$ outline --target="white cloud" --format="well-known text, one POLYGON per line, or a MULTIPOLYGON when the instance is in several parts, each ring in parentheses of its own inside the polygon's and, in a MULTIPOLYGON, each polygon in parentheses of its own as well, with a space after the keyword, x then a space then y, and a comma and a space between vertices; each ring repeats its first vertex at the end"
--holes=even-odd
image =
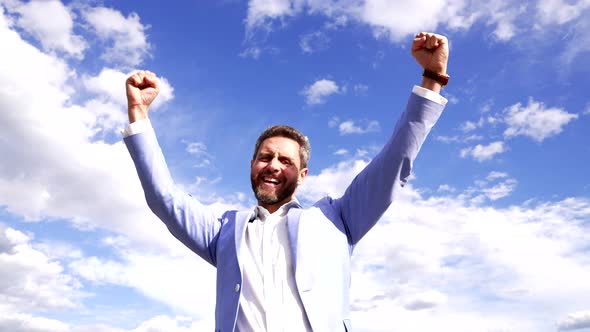
POLYGON ((255 60, 259 59, 262 53, 262 49, 259 47, 249 47, 240 53, 240 56, 246 58, 251 58, 255 60))
POLYGON ((544 23, 563 24, 571 21, 579 17, 586 9, 590 8, 590 2, 585 0, 570 1, 554 0, 539 0, 536 7, 539 17, 544 23))
POLYGON ((248 4, 248 16, 246 22, 247 26, 252 27, 265 23, 266 19, 272 19, 287 15, 292 15, 296 12, 295 1, 287 0, 250 0, 248 4))
POLYGON ((337 196, 342 194, 349 182, 346 180, 354 178, 366 165, 368 163, 359 159, 354 161, 344 161, 339 163, 333 167, 324 169, 317 175, 308 175, 305 180, 303 185, 297 190, 297 196, 309 202, 314 202, 327 195, 337 196))
POLYGON ((322 104, 326 102, 327 97, 333 94, 339 93, 341 90, 338 85, 334 81, 325 79, 321 79, 308 86, 305 87, 302 92, 306 99, 306 103, 309 105, 313 105, 322 104))
POLYGON ((24 30, 39 40, 44 49, 50 51, 61 51, 71 56, 81 59, 84 51, 87 47, 86 43, 82 37, 74 34, 73 30, 74 24, 73 15, 70 10, 59 1, 55 0, 47 1, 32 1, 24 3, 17 3, 11 10, 20 14, 16 22, 24 30))
POLYGON ((70 331, 70 326, 67 324, 57 320, 40 317, 36 317, 29 314, 11 313, 0 315, 0 331, 21 332, 66 332, 70 331))
MULTIPOLYGON (((530 202, 505 208, 496 208, 480 203, 474 204, 473 199, 486 191, 493 197, 495 186, 486 181, 504 180, 500 183, 513 181, 504 173, 495 171, 487 174, 484 181, 463 191, 442 190, 436 195, 425 197, 409 184, 397 193, 396 200, 377 225, 356 248, 352 260, 352 286, 351 291, 352 319, 357 329, 369 331, 391 330, 392 325, 398 331, 487 331, 552 332, 564 308, 586 304, 590 294, 590 285, 587 281, 590 276, 590 252, 585 249, 590 238, 587 221, 590 217, 590 201, 585 198, 573 198, 557 201, 534 204, 530 202), (396 316, 395 324, 383 325, 383 317, 396 316)), ((347 184, 367 163, 357 160, 350 160, 321 171, 318 175, 309 175, 297 196, 303 201, 313 201, 327 194, 337 197, 343 193, 347 184)))
POLYGON ((447 184, 442 184, 444 185, 440 185, 437 190, 439 192, 455 192, 456 190, 455 188, 447 184))
POLYGON ((347 155, 349 153, 347 149, 339 149, 334 152, 334 155, 338 155, 340 156, 347 155))
POLYGON ((536 141, 541 142, 547 138, 558 134, 562 132, 564 126, 573 120, 578 118, 578 115, 567 112, 561 108, 548 108, 541 102, 536 101, 530 98, 527 106, 518 103, 509 107, 504 110, 504 121, 508 127, 504 132, 504 136, 508 138, 521 135, 529 137, 536 141))
MULTIPOLYGON (((177 242, 174 244, 179 248, 176 255, 169 255, 153 253, 126 248, 125 252, 121 253, 120 260, 112 260, 95 257, 90 257, 74 261, 69 264, 69 269, 76 275, 85 280, 97 285, 117 285, 131 288, 160 303, 164 303, 177 310, 195 317, 205 317, 209 318, 214 316, 214 309, 211 304, 215 298, 215 272, 214 268, 177 242), (199 301, 194 300, 199 297, 199 301)), ((166 237, 173 238, 168 233, 166 237)))
POLYGON ((126 68, 138 66, 148 54, 151 47, 147 40, 145 33, 147 27, 142 24, 138 15, 132 12, 128 17, 124 17, 119 11, 113 9, 102 7, 92 7, 83 12, 84 17, 94 30, 99 38, 106 43, 111 43, 112 46, 106 48, 106 51, 102 54, 102 58, 106 61, 117 65, 121 65, 126 68))
POLYGON ((256 28, 262 28, 266 31, 271 30, 271 22, 304 13, 313 14, 322 14, 333 22, 328 26, 342 26, 333 23, 340 22, 356 21, 371 26, 376 37, 386 37, 394 41, 399 41, 417 31, 435 30, 445 24, 452 29, 467 29, 478 20, 483 20, 486 24, 494 27, 494 35, 501 40, 507 40, 514 36, 517 30, 516 26, 526 6, 516 7, 509 1, 496 1, 488 3, 468 3, 463 0, 441 0, 399 1, 395 2, 384 0, 350 1, 309 0, 249 0, 248 15, 246 21, 247 29, 251 31, 256 28))
POLYGON ((409 295, 402 299, 403 307, 408 310, 416 310, 429 309, 443 304, 447 301, 447 297, 443 294, 435 290, 428 291, 424 291, 416 294, 409 295))
MULTIPOLYGON (((133 198, 143 195, 129 156, 121 141, 112 144, 93 140, 98 130, 112 129, 125 121, 125 111, 116 104, 92 99, 82 101, 82 105, 74 103, 71 97, 79 95, 74 86, 69 85, 70 78, 78 75, 61 60, 41 52, 22 40, 19 35, 8 27, 5 16, 0 15, 0 38, 3 42, 3 46, 12 52, 0 52, 0 108, 0 142, 16 141, 29 148, 21 149, 9 144, 0 145, 0 152, 4 157, 4 162, 0 163, 0 201, 7 211, 29 220, 38 220, 55 217, 70 220, 75 226, 87 229, 97 227, 128 235, 134 241, 145 241, 151 245, 171 248, 169 240, 153 240, 162 230, 142 201, 133 198)), ((114 94, 105 88, 101 95, 108 99, 114 94)), ((108 83, 91 85, 100 91, 99 87, 106 87, 108 83)), ((124 81, 116 83, 123 90, 124 81)))
POLYGON ((568 331, 582 329, 590 328, 590 310, 586 311, 575 312, 568 314, 566 318, 559 321, 557 325, 559 331, 568 331))
POLYGON ((503 2, 490 2, 490 15, 489 24, 495 24, 495 28, 493 34, 497 40, 503 41, 507 41, 513 38, 519 31, 516 24, 520 16, 526 12, 527 6, 525 5, 515 6, 509 3, 503 2))
POLYGON ((460 127, 460 130, 466 133, 482 127, 484 123, 484 121, 483 117, 479 119, 478 122, 467 121, 463 123, 460 127))
POLYGON ((460 142, 460 138, 457 136, 450 136, 438 135, 434 137, 435 140, 446 144, 460 142))
POLYGON ((0 312, 8 308, 12 311, 34 310, 67 309, 79 307, 79 303, 83 295, 80 290, 81 286, 77 279, 64 272, 64 268, 60 262, 50 258, 42 252, 33 247, 29 236, 15 229, 6 227, 0 224, 0 268, 3 272, 0 281, 0 312))
POLYGON ((489 188, 482 189, 483 194, 490 200, 494 201, 507 196, 514 190, 518 182, 514 179, 508 179, 501 182, 489 188))
POLYGON ((189 154, 198 155, 207 154, 207 148, 205 144, 201 142, 188 142, 187 145, 186 150, 189 154))
POLYGON ((210 321, 193 321, 193 319, 189 317, 184 317, 180 316, 172 317, 161 315, 152 318, 144 322, 137 328, 129 332, 196 332, 210 330, 214 329, 214 324, 210 321))
POLYGON ((590 37, 587 32, 590 28, 590 11, 586 10, 579 18, 571 23, 569 28, 567 42, 561 54, 561 60, 564 65, 571 66, 580 55, 590 53, 590 37))
POLYGON ((508 175, 508 174, 504 172, 492 171, 486 176, 486 180, 490 181, 502 178, 506 178, 508 175))
POLYGON ((184 142, 187 144, 186 151, 197 158, 197 163, 192 167, 198 168, 205 167, 209 167, 211 164, 211 156, 208 152, 207 147, 204 143, 200 142, 184 142))
POLYGON ((371 132, 376 132, 380 130, 380 124, 376 121, 369 121, 364 128, 357 125, 351 120, 341 122, 338 126, 339 131, 340 135, 359 134, 363 134, 371 132))
POLYGON ((328 47, 330 40, 324 32, 320 31, 309 33, 304 35, 300 37, 299 45, 302 51, 307 54, 311 54, 320 51, 324 50, 328 47))
POLYGON ((480 162, 492 159, 496 155, 505 152, 506 150, 504 143, 505 142, 497 141, 491 143, 487 145, 483 145, 479 144, 474 147, 463 148, 460 152, 461 157, 465 157, 469 156, 480 162))

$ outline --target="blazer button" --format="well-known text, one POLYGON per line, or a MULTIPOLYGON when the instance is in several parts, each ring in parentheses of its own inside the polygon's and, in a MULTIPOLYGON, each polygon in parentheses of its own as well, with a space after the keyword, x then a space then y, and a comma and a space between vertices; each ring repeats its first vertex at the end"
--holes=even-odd
POLYGON ((236 291, 234 292, 239 292, 240 290, 240 285, 238 282, 235 286, 234 290, 236 291))

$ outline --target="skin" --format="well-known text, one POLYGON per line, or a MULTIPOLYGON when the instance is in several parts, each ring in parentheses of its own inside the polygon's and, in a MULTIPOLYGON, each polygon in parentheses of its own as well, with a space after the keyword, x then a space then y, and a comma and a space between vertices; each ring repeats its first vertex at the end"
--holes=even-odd
POLYGON ((300 145, 295 141, 291 139, 283 137, 270 137, 262 142, 255 159, 251 161, 251 182, 253 190, 260 206, 264 207, 271 213, 275 212, 283 205, 293 199, 296 189, 303 181, 308 172, 308 168, 301 168, 301 163, 299 153, 300 145))
MULTIPOLYGON (((275 212, 278 208, 292 199, 298 186, 302 184, 309 170, 300 167, 299 144, 295 141, 282 137, 272 137, 263 141, 255 159, 251 161, 251 181, 253 190, 260 206, 264 207, 271 213, 275 212)), ((126 90, 128 102, 128 114, 130 123, 148 118, 149 107, 158 94, 160 89, 159 82, 156 75, 149 71, 138 71, 126 80, 126 90)), ((446 37, 434 33, 420 32, 414 36, 411 49, 412 56, 421 67, 446 76, 449 52, 448 41, 446 37)), ((439 94, 443 86, 430 78, 423 78, 421 86, 439 94)))

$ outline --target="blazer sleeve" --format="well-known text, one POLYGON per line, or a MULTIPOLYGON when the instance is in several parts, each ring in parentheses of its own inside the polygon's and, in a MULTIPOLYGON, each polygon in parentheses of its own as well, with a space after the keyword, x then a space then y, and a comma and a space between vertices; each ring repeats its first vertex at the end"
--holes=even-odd
POLYGON ((214 212, 188 194, 182 191, 174 184, 154 131, 151 127, 141 133, 125 137, 124 141, 133 160, 149 207, 157 217, 161 219, 172 234, 190 249, 211 264, 216 266, 216 243, 221 227, 221 220, 215 217, 214 212))
POLYGON ((348 187, 342 197, 334 201, 336 208, 340 213, 350 244, 355 245, 377 222, 390 205, 397 190, 405 184, 410 176, 413 163, 426 137, 442 113, 444 106, 438 103, 412 93, 409 99, 406 109, 402 114, 396 125, 392 135, 382 149, 364 169, 359 173, 348 187))

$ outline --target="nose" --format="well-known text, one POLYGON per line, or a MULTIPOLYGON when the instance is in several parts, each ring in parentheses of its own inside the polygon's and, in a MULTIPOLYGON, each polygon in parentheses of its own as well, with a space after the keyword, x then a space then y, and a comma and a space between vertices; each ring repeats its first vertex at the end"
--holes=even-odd
POLYGON ((271 159, 267 166, 267 168, 273 172, 276 172, 280 170, 281 166, 281 164, 277 157, 273 157, 275 158, 271 159))

